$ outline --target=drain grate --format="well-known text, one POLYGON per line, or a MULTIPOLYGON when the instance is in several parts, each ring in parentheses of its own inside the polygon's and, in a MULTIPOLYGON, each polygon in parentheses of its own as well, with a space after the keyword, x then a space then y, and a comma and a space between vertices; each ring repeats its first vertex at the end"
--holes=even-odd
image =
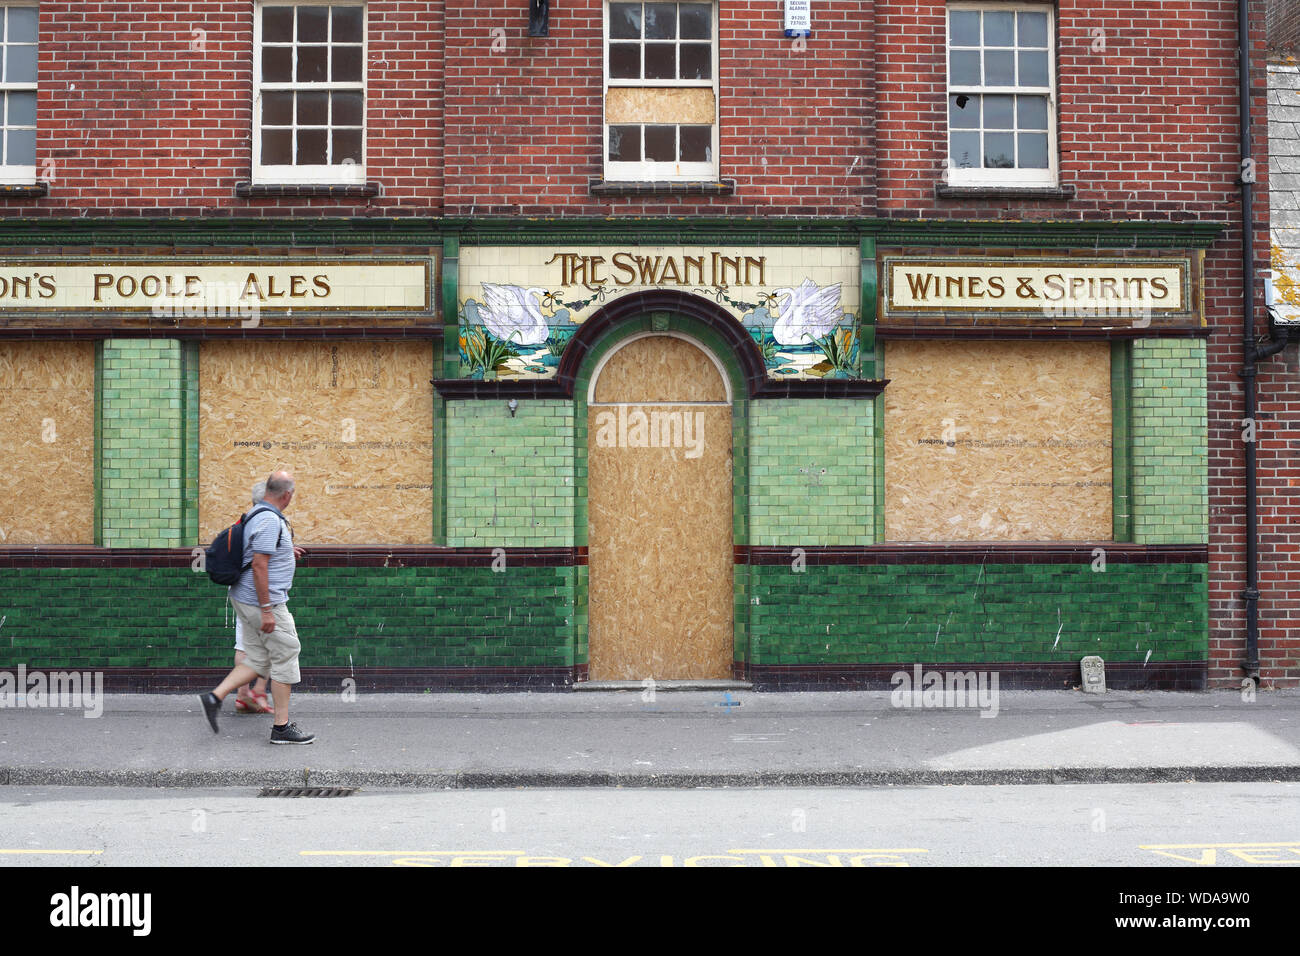
POLYGON ((258 796, 263 797, 343 797, 350 796, 357 791, 357 787, 263 787, 258 796))

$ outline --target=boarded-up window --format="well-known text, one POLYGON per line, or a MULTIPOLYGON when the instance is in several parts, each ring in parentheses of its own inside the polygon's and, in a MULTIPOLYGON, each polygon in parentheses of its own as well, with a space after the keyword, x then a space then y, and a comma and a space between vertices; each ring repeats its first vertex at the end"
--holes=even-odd
POLYGON ((1109 343, 1084 342, 939 342, 902 340, 888 342, 885 351, 885 478, 886 539, 893 541, 1111 540, 1112 536, 1112 422, 1109 343))
POLYGON ((296 478, 296 493, 287 515, 301 544, 420 544, 432 541, 432 406, 433 348, 431 342, 204 342, 200 363, 200 539, 207 540, 250 505, 250 487, 277 468, 288 468, 296 478))
POLYGON ((61 544, 92 544, 94 540, 94 345, 90 342, 0 342, 0 545, 61 544))

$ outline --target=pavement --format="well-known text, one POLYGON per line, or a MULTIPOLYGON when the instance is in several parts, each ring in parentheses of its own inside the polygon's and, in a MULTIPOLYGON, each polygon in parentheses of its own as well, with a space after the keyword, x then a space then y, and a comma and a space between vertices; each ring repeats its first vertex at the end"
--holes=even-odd
POLYGON ((235 714, 231 697, 224 702, 218 735, 209 728, 196 695, 104 695, 79 707, 31 706, 33 699, 10 696, 0 715, 0 785, 215 787, 244 786, 348 786, 379 788, 882 786, 892 785, 1300 781, 1300 690, 1261 691, 1250 701, 1239 692, 1149 692, 1009 691, 963 706, 923 706, 925 699, 893 700, 890 692, 759 693, 743 690, 655 690, 574 693, 293 695, 290 718, 318 738, 310 746, 271 746, 269 716, 235 714))

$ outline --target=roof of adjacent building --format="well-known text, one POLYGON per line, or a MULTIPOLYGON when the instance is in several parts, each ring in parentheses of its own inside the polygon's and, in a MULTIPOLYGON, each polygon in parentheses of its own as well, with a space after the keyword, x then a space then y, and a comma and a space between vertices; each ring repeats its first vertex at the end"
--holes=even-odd
POLYGON ((1293 63, 1270 63, 1268 67, 1268 119, 1270 162, 1269 174, 1271 229, 1271 286, 1269 300, 1275 321, 1300 324, 1300 66, 1293 63))

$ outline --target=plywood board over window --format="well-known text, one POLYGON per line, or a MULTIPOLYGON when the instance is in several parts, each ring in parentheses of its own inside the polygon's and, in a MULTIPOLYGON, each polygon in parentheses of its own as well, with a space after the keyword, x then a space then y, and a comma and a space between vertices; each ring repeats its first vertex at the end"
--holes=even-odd
POLYGON ((250 505, 249 488, 276 468, 289 468, 296 478, 296 495, 287 514, 300 544, 420 544, 432 541, 432 401, 433 349, 429 342, 262 342, 205 342, 200 358, 200 538, 205 541, 250 505))
POLYGON ((63 544, 93 544, 94 486, 94 344, 89 342, 0 342, 0 479, 0 545, 63 544))
POLYGON ((888 541, 1108 541, 1112 536, 1112 423, 1109 343, 898 341, 886 343, 884 375, 891 381, 885 392, 885 521, 888 541))

